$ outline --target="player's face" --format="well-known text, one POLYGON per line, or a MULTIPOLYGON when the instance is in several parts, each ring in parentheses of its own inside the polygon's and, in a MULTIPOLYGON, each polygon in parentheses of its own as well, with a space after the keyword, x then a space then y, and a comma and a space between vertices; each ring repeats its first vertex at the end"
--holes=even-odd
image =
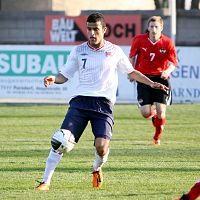
POLYGON ((106 31, 106 27, 103 27, 100 21, 95 22, 97 23, 91 23, 87 22, 87 32, 90 45, 95 48, 98 48, 102 46, 104 42, 104 35, 106 31))
POLYGON ((150 39, 154 41, 158 40, 160 38, 162 30, 163 30, 163 25, 159 22, 150 22, 148 27, 150 39))

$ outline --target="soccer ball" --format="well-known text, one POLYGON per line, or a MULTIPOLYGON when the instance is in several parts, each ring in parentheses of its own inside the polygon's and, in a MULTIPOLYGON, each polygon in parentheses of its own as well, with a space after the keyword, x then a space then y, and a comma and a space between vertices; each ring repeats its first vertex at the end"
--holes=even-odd
POLYGON ((75 144, 75 139, 73 134, 68 130, 64 129, 60 129, 55 132, 54 133, 51 139, 51 144, 54 150, 60 154, 71 151, 73 148, 75 144))

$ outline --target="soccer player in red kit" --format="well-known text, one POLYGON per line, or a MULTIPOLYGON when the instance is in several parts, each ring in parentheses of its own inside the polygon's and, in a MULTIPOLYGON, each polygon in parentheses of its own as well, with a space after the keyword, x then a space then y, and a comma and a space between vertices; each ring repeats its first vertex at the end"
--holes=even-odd
MULTIPOLYGON (((162 34, 164 23, 163 19, 159 16, 151 16, 148 21, 148 30, 145 34, 141 34, 134 37, 132 43, 129 56, 130 61, 135 69, 139 71, 144 74, 152 80, 164 84, 170 88, 169 78, 172 72, 177 64, 177 58, 175 46, 171 39, 162 34)), ((163 129, 166 122, 166 105, 171 104, 171 89, 166 94, 166 92, 153 89, 141 83, 137 82, 138 102, 141 113, 143 117, 148 118, 152 118, 152 122, 155 129, 155 134, 153 138, 153 144, 160 145, 160 140, 163 129)))

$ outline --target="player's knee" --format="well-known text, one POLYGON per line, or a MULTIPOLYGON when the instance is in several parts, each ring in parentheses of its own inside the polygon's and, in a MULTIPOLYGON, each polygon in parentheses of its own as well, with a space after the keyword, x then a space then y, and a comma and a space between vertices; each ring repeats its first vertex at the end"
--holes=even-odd
POLYGON ((71 132, 71 131, 65 129, 61 129, 54 132, 54 133, 51 139, 51 143, 52 147, 56 152, 60 154, 71 151, 73 148, 75 144, 75 140, 74 136, 71 132))
POLYGON ((110 140, 102 138, 96 138, 95 140, 95 144, 96 150, 99 156, 104 156, 107 152, 109 148, 109 144, 110 140))
POLYGON ((162 119, 166 117, 165 112, 158 112, 157 114, 158 118, 162 119))
POLYGON ((96 145, 96 150, 99 156, 103 156, 107 153, 108 149, 108 147, 107 149, 105 145, 96 145))
POLYGON ((104 156, 106 153, 107 152, 103 149, 96 149, 99 156, 104 156))
POLYGON ((141 112, 142 116, 145 118, 149 118, 151 115, 151 113, 147 112, 141 112))

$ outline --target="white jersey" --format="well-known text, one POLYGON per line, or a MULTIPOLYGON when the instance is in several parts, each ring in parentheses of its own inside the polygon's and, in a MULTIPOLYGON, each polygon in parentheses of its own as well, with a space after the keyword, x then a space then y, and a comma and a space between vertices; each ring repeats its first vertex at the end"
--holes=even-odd
POLYGON ((123 73, 130 73, 134 71, 134 69, 131 64, 128 58, 124 53, 120 47, 111 43, 112 42, 105 41, 104 46, 98 49, 93 48, 86 42, 82 44, 75 47, 71 52, 69 56, 65 65, 61 68, 60 73, 68 79, 72 78, 75 72, 78 71, 79 75, 79 84, 76 90, 73 94, 73 97, 80 95, 85 96, 104 97, 111 101, 114 104, 116 100, 116 94, 118 83, 118 71, 121 71, 123 73))

